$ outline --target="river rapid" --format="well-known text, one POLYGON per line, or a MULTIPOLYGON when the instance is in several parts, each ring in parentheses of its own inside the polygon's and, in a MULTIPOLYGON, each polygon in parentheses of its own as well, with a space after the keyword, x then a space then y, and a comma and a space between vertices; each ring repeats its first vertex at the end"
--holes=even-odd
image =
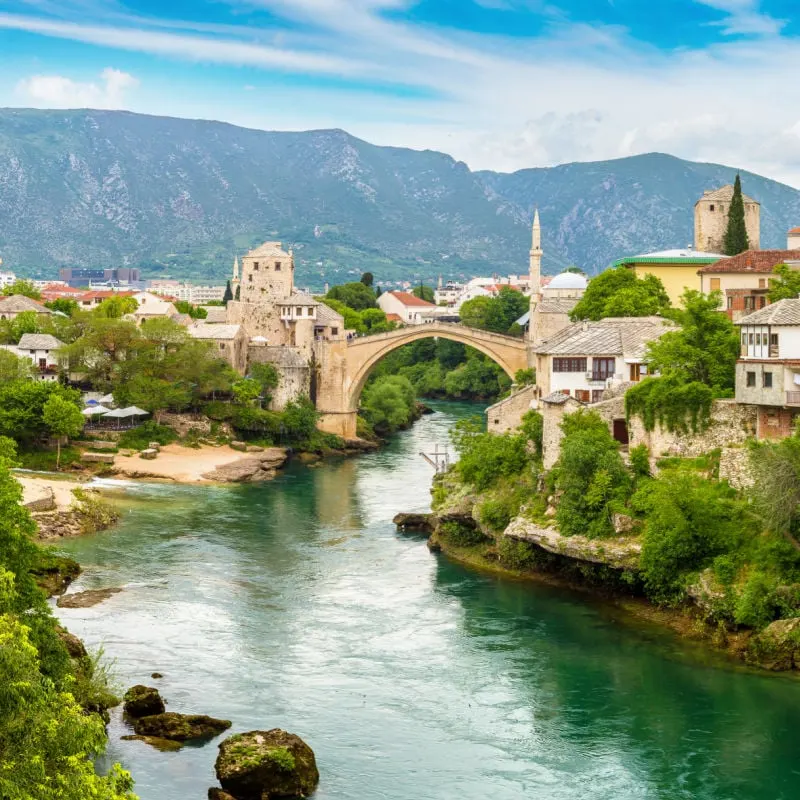
MULTIPOLYGON (((748 672, 656 628, 620 620, 618 614, 580 594, 474 572, 429 553, 423 538, 399 535, 390 521, 397 511, 428 510, 432 470, 418 454, 444 442, 455 419, 483 409, 444 402, 380 452, 311 467, 291 466, 273 482, 257 486, 221 488, 136 484, 125 489, 123 521, 113 530, 63 543, 86 570, 74 589, 124 587, 124 591, 92 609, 57 609, 64 624, 92 647, 103 645, 121 685, 158 685, 173 711, 209 714, 234 721, 231 732, 282 727, 303 737, 315 751, 322 780, 315 800, 445 800, 596 799, 789 800, 800 796, 800 681, 748 672)), ((167 754, 119 737, 129 732, 116 709, 110 727, 109 757, 132 771, 140 800, 202 800, 215 781, 216 742, 167 754)))

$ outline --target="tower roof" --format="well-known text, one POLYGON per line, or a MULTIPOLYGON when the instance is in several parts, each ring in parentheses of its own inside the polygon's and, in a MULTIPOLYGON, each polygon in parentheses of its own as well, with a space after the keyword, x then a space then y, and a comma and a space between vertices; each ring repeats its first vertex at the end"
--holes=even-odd
POLYGON ((282 249, 282 242, 271 241, 270 242, 266 242, 248 252, 245 257, 274 257, 291 258, 290 254, 282 249))
MULTIPOLYGON (((734 187, 731 183, 722 187, 716 189, 704 191, 703 197, 696 202, 706 201, 731 202, 733 197, 734 187)), ((742 195, 744 203, 760 205, 760 203, 747 195, 743 193, 742 195)))

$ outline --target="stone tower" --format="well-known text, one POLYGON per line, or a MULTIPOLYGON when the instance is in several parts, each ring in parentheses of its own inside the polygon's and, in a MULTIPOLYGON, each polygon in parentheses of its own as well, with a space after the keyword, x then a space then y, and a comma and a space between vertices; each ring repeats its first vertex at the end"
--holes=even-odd
MULTIPOLYGON (((705 191, 702 198, 695 203, 694 230, 694 249, 701 252, 722 253, 724 240, 734 188, 729 184, 718 189, 705 191)), ((751 249, 760 249, 760 203, 744 194, 743 196, 746 228, 751 249)))
POLYGON ((541 264, 543 255, 543 251, 541 245, 541 229, 538 208, 535 210, 532 231, 532 247, 530 251, 530 275, 531 297, 540 295, 541 291, 541 264))
POLYGON ((231 288, 235 298, 237 288, 240 284, 240 268, 239 264, 238 255, 234 259, 233 272, 231 282, 231 288))
POLYGON ((293 278, 294 266, 292 253, 283 250, 280 242, 267 242, 249 252, 242 258, 241 283, 241 300, 253 303, 271 300, 276 302, 292 295, 294 290, 293 278))

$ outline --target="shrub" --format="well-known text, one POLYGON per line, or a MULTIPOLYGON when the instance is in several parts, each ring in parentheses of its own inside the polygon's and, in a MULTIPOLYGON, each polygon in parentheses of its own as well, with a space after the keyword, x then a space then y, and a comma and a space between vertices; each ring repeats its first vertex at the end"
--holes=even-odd
POLYGON ((177 433, 172 428, 159 424, 152 420, 148 420, 137 427, 123 432, 120 436, 118 442, 120 448, 126 448, 140 450, 148 448, 150 442, 157 442, 161 445, 166 445, 178 439, 177 433))
POLYGON ((81 516, 81 529, 83 533, 93 533, 106 529, 120 519, 120 512, 107 501, 93 493, 87 492, 77 487, 72 492, 75 498, 72 508, 81 516))
POLYGON ((543 446, 543 419, 542 414, 534 410, 530 410, 523 415, 520 431, 526 439, 534 444, 537 456, 541 457, 543 446))
POLYGON ((112 665, 104 657, 104 650, 101 648, 78 659, 75 665, 75 679, 72 689, 72 693, 75 699, 84 709, 104 716, 107 710, 119 704, 119 688, 113 675, 112 665))
POLYGON ((534 566, 537 560, 535 547, 533 544, 505 536, 499 538, 497 549, 499 559, 502 564, 512 569, 519 570, 523 570, 534 566))
POLYGON ((441 524, 439 528, 439 533, 446 541, 455 546, 460 547, 472 547, 486 541, 486 538, 478 528, 454 521, 450 521, 441 524))
POLYGON ((630 449, 629 454, 631 470, 636 479, 650 477, 650 455, 648 447, 644 444, 640 444, 630 449))
POLYGON ((646 430, 652 431, 657 424, 674 432, 695 432, 705 429, 709 423, 713 394, 712 389, 704 383, 696 382, 686 382, 677 372, 663 377, 649 377, 629 389, 625 396, 626 417, 638 416, 642 421, 646 430))
POLYGON ((523 436, 511 434, 498 435, 483 433, 461 441, 460 458, 455 467, 463 481, 474 486, 477 490, 484 490, 497 483, 500 479, 520 475, 529 463, 529 458, 526 448, 526 440, 523 436))

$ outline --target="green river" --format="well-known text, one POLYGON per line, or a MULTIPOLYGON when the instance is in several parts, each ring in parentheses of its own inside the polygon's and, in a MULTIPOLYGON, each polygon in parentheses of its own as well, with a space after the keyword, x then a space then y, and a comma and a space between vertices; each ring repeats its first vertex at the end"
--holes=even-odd
MULTIPOLYGON (((427 509, 432 471, 418 453, 446 440, 449 426, 476 407, 446 402, 378 453, 308 468, 293 465, 272 483, 233 489, 140 484, 126 488, 124 520, 117 529, 64 544, 86 569, 76 588, 124 587, 124 591, 92 609, 57 611, 64 623, 91 646, 104 645, 122 685, 159 685, 172 710, 232 719, 234 731, 282 727, 303 737, 315 750, 322 779, 316 800, 463 800, 691 798, 695 800, 787 800, 800 797, 800 682, 738 669, 661 630, 621 619, 613 610, 582 595, 474 572, 429 553, 423 538, 399 535, 390 521, 396 512, 427 509)), ((140 742, 119 740, 127 732, 117 708, 110 727, 109 757, 132 770, 141 800, 202 800, 214 780, 216 742, 163 754, 140 742)))

